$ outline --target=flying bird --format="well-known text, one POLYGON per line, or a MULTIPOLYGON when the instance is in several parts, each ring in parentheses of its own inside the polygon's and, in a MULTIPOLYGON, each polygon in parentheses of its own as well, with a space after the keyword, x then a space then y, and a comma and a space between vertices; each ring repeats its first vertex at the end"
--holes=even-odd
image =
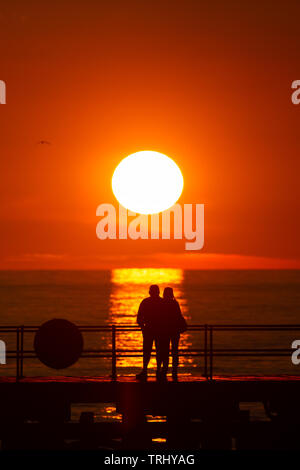
POLYGON ((36 143, 42 145, 51 145, 51 142, 43 140, 40 141, 36 143))

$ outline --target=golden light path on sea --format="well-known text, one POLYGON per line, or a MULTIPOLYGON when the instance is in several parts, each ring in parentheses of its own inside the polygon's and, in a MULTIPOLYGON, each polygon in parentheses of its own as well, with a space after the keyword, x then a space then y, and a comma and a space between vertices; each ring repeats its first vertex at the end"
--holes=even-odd
MULTIPOLYGON (((115 324, 126 324, 136 326, 136 317, 139 305, 143 298, 148 297, 148 292, 150 284, 158 284, 162 295, 164 288, 168 286, 172 287, 176 298, 180 304, 182 312, 187 321, 189 320, 189 315, 187 303, 183 290, 184 272, 182 269, 169 268, 120 268, 111 270, 111 288, 109 314, 108 322, 115 324)), ((140 330, 134 331, 119 332, 117 335, 117 349, 142 350, 142 335, 140 330)), ((142 365, 142 357, 123 357, 118 359, 117 364, 119 368, 139 369, 142 365)), ((186 348, 191 347, 191 339, 189 333, 187 332, 181 335, 180 348, 186 348)), ((193 358, 181 357, 179 364, 193 366, 193 358)), ((149 369, 155 367, 155 358, 153 357, 150 362, 149 369)))

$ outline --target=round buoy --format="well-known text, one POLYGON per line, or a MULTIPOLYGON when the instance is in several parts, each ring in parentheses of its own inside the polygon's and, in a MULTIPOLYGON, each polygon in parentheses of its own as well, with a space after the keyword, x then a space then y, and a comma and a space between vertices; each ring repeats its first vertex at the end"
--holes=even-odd
POLYGON ((83 338, 81 333, 76 325, 69 321, 64 319, 53 319, 42 324, 35 335, 34 344, 34 348, 37 356, 42 363, 51 368, 56 369, 61 369, 66 368, 76 363, 81 355, 83 348, 83 338))

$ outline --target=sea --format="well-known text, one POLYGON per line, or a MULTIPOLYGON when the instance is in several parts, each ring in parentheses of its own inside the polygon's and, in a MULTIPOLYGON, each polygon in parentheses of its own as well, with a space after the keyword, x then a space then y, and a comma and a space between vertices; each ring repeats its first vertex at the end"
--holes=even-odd
MULTIPOLYGON (((39 325, 53 318, 67 319, 79 326, 96 325, 136 325, 136 316, 139 304, 146 297, 150 284, 158 284, 162 292, 166 286, 172 287, 188 325, 275 325, 300 324, 300 271, 296 270, 198 270, 188 270, 168 268, 119 268, 110 270, 88 271, 0 271, 0 326, 15 325, 39 325)), ((290 355, 279 357, 264 355, 259 357, 218 355, 214 360, 214 374, 219 376, 246 375, 279 375, 286 374, 299 375, 300 367, 292 363, 292 342, 300 338, 300 331, 247 331, 215 331, 213 338, 214 349, 281 349, 291 351, 290 355)), ((80 358, 77 363, 67 369, 53 370, 46 367, 36 358, 24 359, 24 376, 102 376, 111 374, 111 358, 80 358)), ((142 359, 135 354, 122 356, 122 350, 141 351, 142 337, 140 330, 117 332, 117 349, 121 352, 117 362, 117 376, 137 374, 141 369, 142 359)), ((111 349, 111 333, 109 329, 103 332, 84 333, 84 348, 88 350, 111 349)), ((179 375, 204 375, 204 357, 183 355, 180 359, 179 375)), ((204 348, 204 332, 188 330, 181 336, 180 348, 186 351, 204 348)), ((15 359, 8 358, 5 365, 0 365, 0 375, 15 375, 15 359)), ((101 419, 117 419, 113 405, 95 411, 101 419)), ((15 333, 0 333, 0 339, 6 342, 7 350, 15 348, 15 333)), ((25 333, 24 350, 33 350, 34 333, 25 333)), ((152 357, 149 369, 150 375, 155 373, 155 358, 152 357)))

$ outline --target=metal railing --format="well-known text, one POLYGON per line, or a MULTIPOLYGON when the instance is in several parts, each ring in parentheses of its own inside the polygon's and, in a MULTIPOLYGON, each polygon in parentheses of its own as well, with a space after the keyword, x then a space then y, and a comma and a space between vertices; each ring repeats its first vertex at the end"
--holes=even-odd
MULTIPOLYGON (((291 355, 291 349, 279 348, 214 348, 214 333, 219 332, 277 332, 300 331, 300 324, 268 324, 249 324, 245 325, 237 324, 230 325, 222 324, 203 324, 201 325, 188 325, 188 332, 195 332, 202 336, 203 348, 187 348, 179 350, 179 356, 203 358, 203 375, 209 380, 213 379, 214 358, 219 357, 286 357, 291 355)), ((82 333, 91 333, 110 332, 111 338, 111 347, 99 349, 85 349, 80 357, 87 358, 105 358, 111 360, 111 380, 117 380, 117 365, 118 359, 126 357, 143 357, 142 349, 119 349, 117 342, 117 332, 124 332, 140 331, 140 327, 128 325, 88 325, 78 327, 82 333)), ((16 359, 16 379, 19 380, 24 377, 24 360, 37 358, 34 350, 24 349, 24 338, 29 334, 35 334, 40 326, 21 326, 0 326, 0 335, 5 334, 15 334, 16 342, 16 349, 11 349, 6 351, 7 358, 16 359)))

